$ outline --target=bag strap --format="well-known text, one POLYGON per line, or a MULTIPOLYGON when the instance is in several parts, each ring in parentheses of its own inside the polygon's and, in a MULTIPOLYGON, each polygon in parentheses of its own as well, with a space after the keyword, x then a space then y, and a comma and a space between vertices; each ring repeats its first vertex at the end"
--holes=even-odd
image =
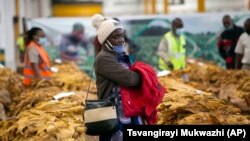
POLYGON ((115 93, 114 98, 115 103, 117 104, 119 97, 118 89, 119 85, 115 83, 115 87, 114 92, 115 93))
MULTIPOLYGON (((91 72, 91 76, 89 82, 87 93, 87 95, 85 99, 85 104, 88 97, 89 91, 91 84, 93 75, 94 67, 95 63, 94 62, 91 72)), ((119 97, 118 90, 118 86, 120 85, 116 84, 115 85, 115 99, 117 100, 119 97)))
POLYGON ((89 91, 91 84, 93 75, 94 67, 95 63, 94 63, 91 71, 91 75, 88 87, 86 99, 85 97, 85 104, 88 97, 89 91))

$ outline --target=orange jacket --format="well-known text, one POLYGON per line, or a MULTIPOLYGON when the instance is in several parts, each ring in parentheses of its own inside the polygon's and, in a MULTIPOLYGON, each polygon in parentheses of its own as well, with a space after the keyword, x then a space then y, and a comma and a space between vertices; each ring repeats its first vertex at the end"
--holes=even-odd
POLYGON ((46 51, 40 46, 34 42, 32 40, 27 47, 24 58, 24 61, 25 65, 23 71, 24 78, 23 80, 23 84, 26 85, 26 86, 31 84, 32 79, 36 78, 35 77, 35 74, 33 69, 29 60, 29 57, 27 55, 27 50, 32 47, 35 47, 37 50, 39 54, 42 59, 42 62, 40 63, 39 64, 40 73, 42 77, 42 79, 46 79, 47 80, 51 78, 52 72, 50 70, 51 65, 50 64, 50 60, 48 55, 46 51))

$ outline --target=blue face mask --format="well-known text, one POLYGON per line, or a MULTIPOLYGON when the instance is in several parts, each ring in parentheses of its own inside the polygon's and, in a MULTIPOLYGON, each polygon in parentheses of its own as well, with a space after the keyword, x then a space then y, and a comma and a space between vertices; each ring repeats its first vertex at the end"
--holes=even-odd
POLYGON ((181 28, 177 28, 176 30, 176 34, 179 35, 183 34, 183 29, 181 28))
POLYGON ((108 40, 107 43, 110 44, 106 46, 109 48, 111 48, 108 46, 111 46, 116 53, 120 54, 124 51, 123 50, 124 45, 113 46, 108 40))
POLYGON ((48 40, 44 37, 40 37, 38 41, 39 44, 43 46, 46 45, 47 41, 48 40))
POLYGON ((123 47, 125 46, 121 45, 117 45, 119 46, 113 46, 113 50, 119 54, 121 54, 123 51, 123 47))

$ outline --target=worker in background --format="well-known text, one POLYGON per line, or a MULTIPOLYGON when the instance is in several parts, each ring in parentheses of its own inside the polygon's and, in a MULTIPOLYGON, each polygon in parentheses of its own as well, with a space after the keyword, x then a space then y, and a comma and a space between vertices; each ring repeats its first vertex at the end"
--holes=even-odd
POLYGON ((79 55, 79 50, 81 47, 85 49, 86 51, 86 55, 88 55, 90 54, 90 50, 88 42, 84 36, 84 26, 80 23, 75 23, 73 26, 73 28, 72 33, 68 34, 67 34, 63 36, 59 46, 60 56, 60 57, 62 60, 63 61, 74 61, 78 63, 79 63, 83 62, 83 58, 79 55))
POLYGON ((172 27, 170 31, 166 33, 165 34, 162 38, 158 47, 158 49, 157 53, 159 56, 159 66, 160 70, 175 70, 184 69, 186 64, 185 57, 186 56, 185 53, 186 53, 185 48, 185 38, 182 32, 183 27, 183 23, 181 19, 179 18, 175 18, 172 22, 172 27))
POLYGON ((19 55, 20 63, 23 63, 24 59, 25 46, 24 35, 22 34, 21 33, 17 39, 16 44, 16 45, 19 52, 19 55))
POLYGON ((47 42, 45 34, 42 29, 37 27, 33 27, 32 29, 28 31, 27 36, 26 43, 26 47, 27 47, 25 51, 24 62, 25 65, 23 71, 24 78, 23 83, 25 86, 29 86, 32 82, 33 81, 38 81, 42 79, 49 80, 51 77, 52 73, 50 69, 51 65, 50 63, 50 59, 47 53, 43 47, 43 45, 47 42))
POLYGON ((233 21, 229 15, 225 15, 222 20, 223 25, 225 29, 224 30, 220 35, 218 42, 218 49, 221 56, 225 61, 227 70, 228 69, 235 69, 235 65, 236 61, 235 57, 235 53, 234 51, 238 40, 240 36, 244 31, 244 28, 239 26, 235 25, 233 21))
POLYGON ((244 23, 245 31, 240 37, 237 43, 237 45, 235 49, 236 57, 236 65, 235 65, 237 69, 243 69, 250 70, 250 18, 248 18, 244 23), (242 63, 242 68, 241 66, 242 63))

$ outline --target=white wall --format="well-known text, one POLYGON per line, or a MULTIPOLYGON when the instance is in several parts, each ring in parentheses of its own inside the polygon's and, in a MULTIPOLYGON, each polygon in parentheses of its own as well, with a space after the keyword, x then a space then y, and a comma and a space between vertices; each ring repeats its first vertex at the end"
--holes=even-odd
MULTIPOLYGON (((107 15, 112 15, 110 16, 116 15, 120 16, 121 15, 140 15, 144 14, 144 0, 103 0, 104 6, 104 14, 107 15)), ((205 1, 206 7, 206 12, 231 11, 243 11, 247 10, 247 1, 249 0, 207 0, 205 1)), ((172 14, 178 13, 179 14, 192 13, 196 13, 197 11, 197 4, 198 0, 185 0, 185 3, 182 5, 169 5, 169 13, 172 14)), ((163 0, 156 0, 157 2, 156 6, 157 6, 156 10, 158 14, 163 14, 164 12, 164 7, 163 0)))
POLYGON ((207 10, 211 12, 216 11, 232 11, 247 10, 247 0, 206 0, 206 6, 207 10))
MULTIPOLYGON (((144 13, 144 1, 146 0, 103 0, 103 11, 104 15, 108 16, 135 15, 143 15, 144 13)), ((20 13, 24 13, 27 18, 48 17, 52 15, 51 6, 51 1, 53 0, 18 0, 22 3, 23 7, 24 8, 19 8, 24 10, 20 13)), ((229 11, 242 11, 247 10, 247 1, 249 0, 206 0, 206 11, 208 12, 229 11)), ((169 12, 170 14, 179 13, 196 13, 197 11, 197 1, 199 0, 185 0, 185 4, 183 5, 169 5, 169 12)), ((158 14, 163 14, 164 10, 163 9, 163 0, 156 0, 157 2, 157 9, 156 9, 158 14)))
MULTIPOLYGON (((231 11, 243 11, 247 10, 247 1, 249 0, 205 0, 205 8, 206 12, 214 12, 231 11)), ((196 13, 197 11, 197 1, 199 0, 185 0, 185 4, 181 5, 169 5, 169 13, 196 13)), ((157 0, 158 2, 157 8, 158 12, 159 13, 163 13, 163 11, 162 0, 157 0)))
POLYGON ((50 17, 52 14, 52 10, 51 6, 52 6, 51 0, 40 0, 41 2, 41 17, 50 17))
POLYGON ((19 0, 20 2, 20 12, 26 16, 26 18, 30 18, 45 17, 51 16, 51 0, 19 0))
POLYGON ((25 17, 27 19, 29 19, 41 17, 50 17, 51 15, 51 0, 19 0, 19 27, 21 34, 23 31, 23 27, 22 18, 25 17))
POLYGON ((14 0, 0 0, 0 39, 0 47, 4 49, 5 49, 5 62, 6 66, 12 69, 12 70, 16 70, 15 55, 14 33, 14 29, 13 18, 15 13, 15 9, 14 0))
POLYGON ((144 10, 144 0, 103 0, 103 11, 104 15, 108 16, 112 16, 129 15, 138 15, 143 14, 144 10))
MULTIPOLYGON (((4 25, 3 20, 4 22, 4 15, 3 17, 4 13, 5 15, 3 7, 4 5, 3 4, 4 0, 0 0, 0 33, 4 33, 3 29, 4 31, 4 25)), ((3 35, 5 34, 0 34, 0 47, 1 49, 5 47, 4 42, 4 40, 3 35)))
MULTIPOLYGON (((246 4, 247 0, 206 0, 205 3, 205 8, 206 12, 210 12, 227 11, 238 11, 247 10, 247 6, 246 4)), ((169 7, 169 13, 193 13, 197 12, 197 1, 199 0, 185 0, 185 4, 183 5, 175 5, 169 7)))

